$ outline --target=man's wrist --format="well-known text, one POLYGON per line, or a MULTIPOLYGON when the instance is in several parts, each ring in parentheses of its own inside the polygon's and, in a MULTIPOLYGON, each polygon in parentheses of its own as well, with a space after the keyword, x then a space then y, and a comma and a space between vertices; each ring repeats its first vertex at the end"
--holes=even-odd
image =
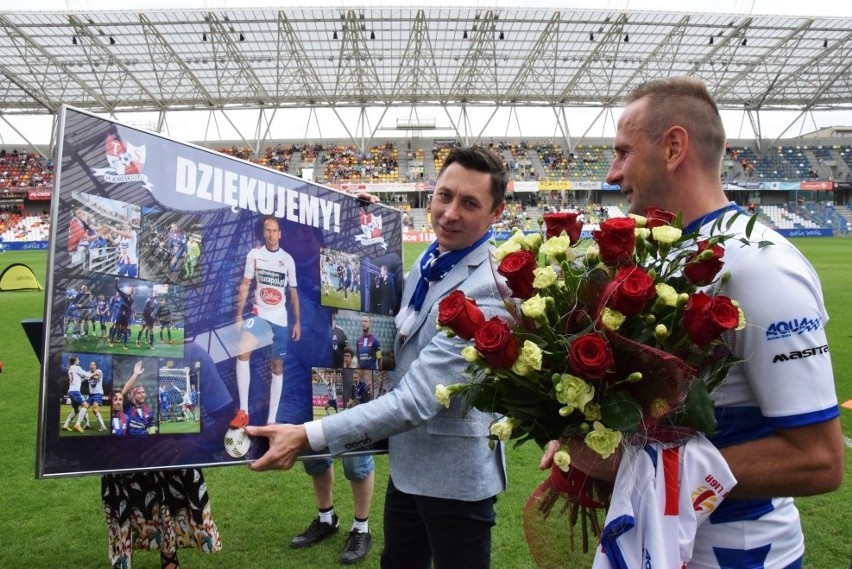
POLYGON ((327 448, 327 443, 320 420, 314 420, 303 424, 310 449, 316 451, 320 451, 327 448))

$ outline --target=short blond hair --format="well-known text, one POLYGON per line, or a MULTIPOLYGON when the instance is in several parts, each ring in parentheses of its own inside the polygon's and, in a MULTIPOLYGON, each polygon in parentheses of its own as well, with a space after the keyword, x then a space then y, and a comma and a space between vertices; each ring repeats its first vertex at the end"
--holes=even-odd
POLYGON ((658 142, 666 131, 673 126, 679 126, 685 129, 694 143, 699 160, 704 168, 720 170, 722 158, 724 154, 726 139, 723 123, 716 103, 706 86, 701 80, 687 76, 682 76, 654 80, 641 84, 632 90, 625 98, 626 105, 641 100, 647 101, 641 127, 650 140, 658 142))

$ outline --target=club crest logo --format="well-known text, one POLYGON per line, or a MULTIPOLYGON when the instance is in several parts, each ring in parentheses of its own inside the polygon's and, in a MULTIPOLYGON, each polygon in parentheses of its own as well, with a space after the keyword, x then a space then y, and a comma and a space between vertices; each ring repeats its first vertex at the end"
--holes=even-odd
POLYGON ((363 207, 359 217, 359 222, 361 230, 361 234, 357 235, 356 239, 362 246, 366 245, 381 244, 383 248, 388 248, 382 236, 382 219, 381 215, 369 213, 363 207))
POLYGON ((130 142, 122 141, 113 135, 109 135, 105 141, 105 155, 109 168, 93 168, 93 174, 106 182, 115 183, 142 182, 143 187, 150 190, 154 187, 148 183, 148 178, 142 173, 146 162, 146 145, 136 146, 130 142))

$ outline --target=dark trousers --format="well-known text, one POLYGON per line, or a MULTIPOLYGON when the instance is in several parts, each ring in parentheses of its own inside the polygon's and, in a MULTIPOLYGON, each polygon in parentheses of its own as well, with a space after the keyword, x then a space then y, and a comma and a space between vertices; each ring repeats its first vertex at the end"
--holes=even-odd
POLYGON ((428 497, 404 493, 397 489, 390 478, 387 488, 384 510, 384 548, 381 555, 381 568, 386 569, 429 569, 434 562, 434 569, 488 569, 490 565, 491 541, 491 529, 495 523, 495 496, 475 502, 428 497))

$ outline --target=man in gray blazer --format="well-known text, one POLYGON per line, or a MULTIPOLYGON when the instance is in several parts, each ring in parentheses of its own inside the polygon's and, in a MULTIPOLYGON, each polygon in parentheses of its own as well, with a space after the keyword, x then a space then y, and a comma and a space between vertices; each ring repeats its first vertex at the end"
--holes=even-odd
POLYGON ((292 467, 298 455, 309 447, 315 450, 328 448, 333 455, 354 450, 389 437, 390 478, 385 499, 384 524, 385 543, 380 562, 383 568, 457 568, 473 569, 490 567, 491 529, 495 522, 494 504, 498 493, 506 489, 505 451, 501 444, 488 448, 489 426, 498 417, 474 409, 466 414, 458 399, 445 409, 434 397, 436 385, 462 381, 465 364, 460 351, 472 342, 450 337, 436 328, 439 300, 459 288, 482 309, 487 318, 505 312, 490 263, 492 225, 504 211, 508 177, 502 158, 483 148, 454 148, 448 155, 438 175, 431 206, 435 240, 417 261, 406 279, 400 312, 397 316, 398 334, 394 344, 397 366, 391 373, 393 389, 383 396, 347 411, 301 425, 273 425, 247 428, 249 435, 269 437, 269 451, 250 466, 256 470, 292 467))

